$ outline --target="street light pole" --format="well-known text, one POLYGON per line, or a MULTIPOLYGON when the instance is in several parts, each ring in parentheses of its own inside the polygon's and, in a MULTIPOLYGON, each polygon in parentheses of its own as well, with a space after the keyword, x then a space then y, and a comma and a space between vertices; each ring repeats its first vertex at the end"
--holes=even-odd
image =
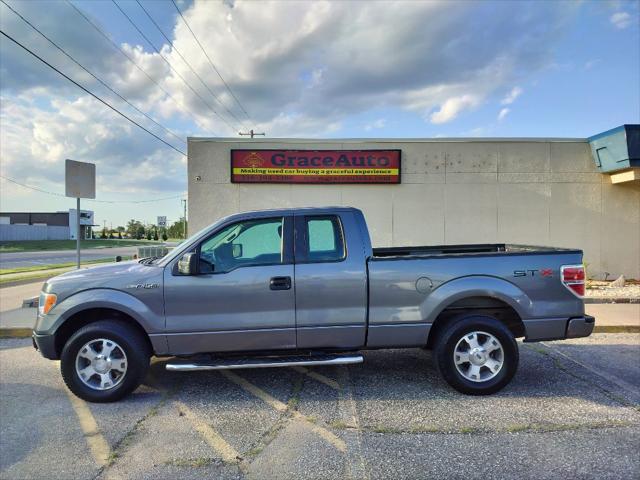
POLYGON ((182 199, 184 211, 183 220, 183 238, 186 239, 187 237, 187 216, 186 218, 187 212, 187 201, 186 199, 182 199))

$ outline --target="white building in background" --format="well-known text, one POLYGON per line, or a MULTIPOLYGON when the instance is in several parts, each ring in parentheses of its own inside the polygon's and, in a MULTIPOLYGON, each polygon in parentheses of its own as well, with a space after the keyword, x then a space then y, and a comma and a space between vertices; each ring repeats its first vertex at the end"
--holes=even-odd
MULTIPOLYGON (((76 209, 70 209, 66 212, 0 212, 0 241, 56 240, 63 240, 76 239, 76 221, 77 216, 76 209)), ((80 210, 80 221, 81 239, 91 238, 92 227, 94 226, 94 212, 89 210, 80 210)))

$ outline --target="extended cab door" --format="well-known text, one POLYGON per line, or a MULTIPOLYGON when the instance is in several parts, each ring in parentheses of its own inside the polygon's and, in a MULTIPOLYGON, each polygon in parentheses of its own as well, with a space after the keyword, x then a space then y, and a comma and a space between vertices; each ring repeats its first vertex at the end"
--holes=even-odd
POLYGON ((195 251, 199 258, 199 272, 194 275, 180 275, 176 269, 165 268, 165 309, 168 346, 171 354, 185 354, 211 352, 292 349, 296 347, 293 248, 293 216, 254 218, 240 221, 224 226, 199 243, 195 251))
POLYGON ((335 214, 323 215, 306 215, 302 212, 295 215, 295 271, 297 344, 298 348, 360 348, 365 344, 367 303, 367 275, 363 244, 354 214, 350 211, 340 211, 335 214))

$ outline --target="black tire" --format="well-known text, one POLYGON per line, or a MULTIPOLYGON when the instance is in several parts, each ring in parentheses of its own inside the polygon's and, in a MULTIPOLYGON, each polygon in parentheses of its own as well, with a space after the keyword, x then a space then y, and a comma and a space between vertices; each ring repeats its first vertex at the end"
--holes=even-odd
POLYGON ((61 360, 61 370, 62 376, 67 386, 75 395, 84 400, 97 403, 114 402, 126 396, 136 389, 142 382, 149 368, 150 352, 146 339, 134 328, 122 320, 102 320, 85 326, 74 333, 66 343, 62 351, 61 360), (96 339, 105 339, 113 341, 119 345, 126 355, 127 363, 126 371, 118 384, 108 390, 97 390, 85 385, 76 371, 76 360, 79 350, 89 342, 96 339))
MULTIPOLYGON (((442 330, 437 337, 434 352, 435 363, 441 375, 448 384, 461 393, 473 395, 488 395, 498 391, 508 384, 516 372, 519 361, 519 353, 517 344, 513 335, 503 323, 493 317, 478 315, 472 315, 460 318, 453 321, 442 330), (502 347, 502 366, 496 375, 483 381, 474 381, 466 378, 459 372, 454 359, 454 353, 459 341, 473 332, 485 332, 495 337, 500 343, 502 347)), ((482 367, 483 375, 491 376, 493 372, 487 367, 482 367)), ((472 366, 469 362, 460 366, 463 370, 472 366)), ((489 337, 480 335, 486 339, 489 337)))

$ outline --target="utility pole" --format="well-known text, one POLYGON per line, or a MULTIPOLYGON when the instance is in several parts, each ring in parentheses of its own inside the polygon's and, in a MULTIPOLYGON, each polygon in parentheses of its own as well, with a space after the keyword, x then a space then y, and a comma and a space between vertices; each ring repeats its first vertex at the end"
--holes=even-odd
POLYGON ((263 136, 267 135, 263 132, 261 133, 257 133, 252 129, 247 133, 239 132, 239 135, 244 136, 250 136, 253 140, 254 136, 263 136))
POLYGON ((187 219, 186 214, 187 216, 187 201, 186 199, 182 199, 184 211, 183 222, 183 238, 186 239, 187 237, 187 225, 186 223, 187 219))
POLYGON ((77 269, 80 269, 81 261, 81 255, 80 253, 81 249, 80 234, 81 230, 80 223, 80 199, 79 195, 76 199, 77 202, 76 207, 76 239, 77 261, 77 269))

